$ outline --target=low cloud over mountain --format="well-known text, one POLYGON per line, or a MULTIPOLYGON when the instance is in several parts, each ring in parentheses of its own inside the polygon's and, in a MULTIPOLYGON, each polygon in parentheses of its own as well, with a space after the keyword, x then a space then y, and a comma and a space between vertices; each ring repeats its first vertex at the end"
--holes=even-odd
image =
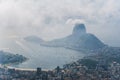
POLYGON ((73 29, 73 33, 72 34, 68 36, 63 38, 57 39, 50 41, 42 41, 42 39, 34 37, 30 37, 30 36, 25 38, 25 40, 39 44, 44 46, 55 47, 63 47, 72 49, 77 50, 96 50, 104 47, 106 45, 100 41, 97 37, 92 34, 86 32, 86 29, 84 24, 76 24, 73 29))

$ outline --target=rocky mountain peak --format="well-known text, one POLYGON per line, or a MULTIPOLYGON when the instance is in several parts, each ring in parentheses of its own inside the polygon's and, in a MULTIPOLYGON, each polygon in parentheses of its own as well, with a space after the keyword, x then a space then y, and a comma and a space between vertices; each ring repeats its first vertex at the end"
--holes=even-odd
POLYGON ((77 35, 81 34, 85 34, 86 33, 86 29, 84 24, 75 24, 75 27, 73 29, 73 34, 77 35))

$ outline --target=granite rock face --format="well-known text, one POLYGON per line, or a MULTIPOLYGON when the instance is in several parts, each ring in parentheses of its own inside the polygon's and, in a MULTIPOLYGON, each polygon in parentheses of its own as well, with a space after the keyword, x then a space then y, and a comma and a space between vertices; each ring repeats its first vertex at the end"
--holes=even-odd
POLYGON ((75 35, 79 35, 86 34, 86 29, 84 24, 76 24, 73 30, 73 33, 71 34, 75 35))

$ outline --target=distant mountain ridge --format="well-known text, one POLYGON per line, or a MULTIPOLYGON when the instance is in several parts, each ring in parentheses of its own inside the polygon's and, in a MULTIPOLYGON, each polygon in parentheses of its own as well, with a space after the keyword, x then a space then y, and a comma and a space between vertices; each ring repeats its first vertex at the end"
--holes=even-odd
POLYGON ((45 41, 38 37, 34 36, 30 36, 23 38, 27 41, 33 42, 39 44, 43 46, 56 47, 63 47, 72 49, 77 50, 89 50, 89 51, 93 50, 97 50, 102 48, 106 45, 101 41, 97 38, 97 37, 92 34, 86 32, 86 28, 84 24, 76 24, 73 29, 73 30, 72 34, 66 37, 60 39, 56 39, 51 41, 45 41))
POLYGON ((39 43, 43 42, 45 41, 36 36, 27 36, 29 37, 25 37, 24 40, 32 42, 39 43))

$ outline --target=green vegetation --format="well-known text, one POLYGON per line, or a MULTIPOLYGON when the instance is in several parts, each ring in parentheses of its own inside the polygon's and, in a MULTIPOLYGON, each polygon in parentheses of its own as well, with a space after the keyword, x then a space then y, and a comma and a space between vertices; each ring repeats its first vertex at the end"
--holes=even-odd
POLYGON ((8 52, 0 51, 0 64, 4 64, 17 63, 21 63, 25 61, 26 59, 27 61, 27 58, 21 55, 17 54, 13 54, 8 52))
POLYGON ((84 65, 91 69, 95 68, 98 63, 99 62, 94 60, 88 59, 81 59, 80 63, 83 65, 84 65))

